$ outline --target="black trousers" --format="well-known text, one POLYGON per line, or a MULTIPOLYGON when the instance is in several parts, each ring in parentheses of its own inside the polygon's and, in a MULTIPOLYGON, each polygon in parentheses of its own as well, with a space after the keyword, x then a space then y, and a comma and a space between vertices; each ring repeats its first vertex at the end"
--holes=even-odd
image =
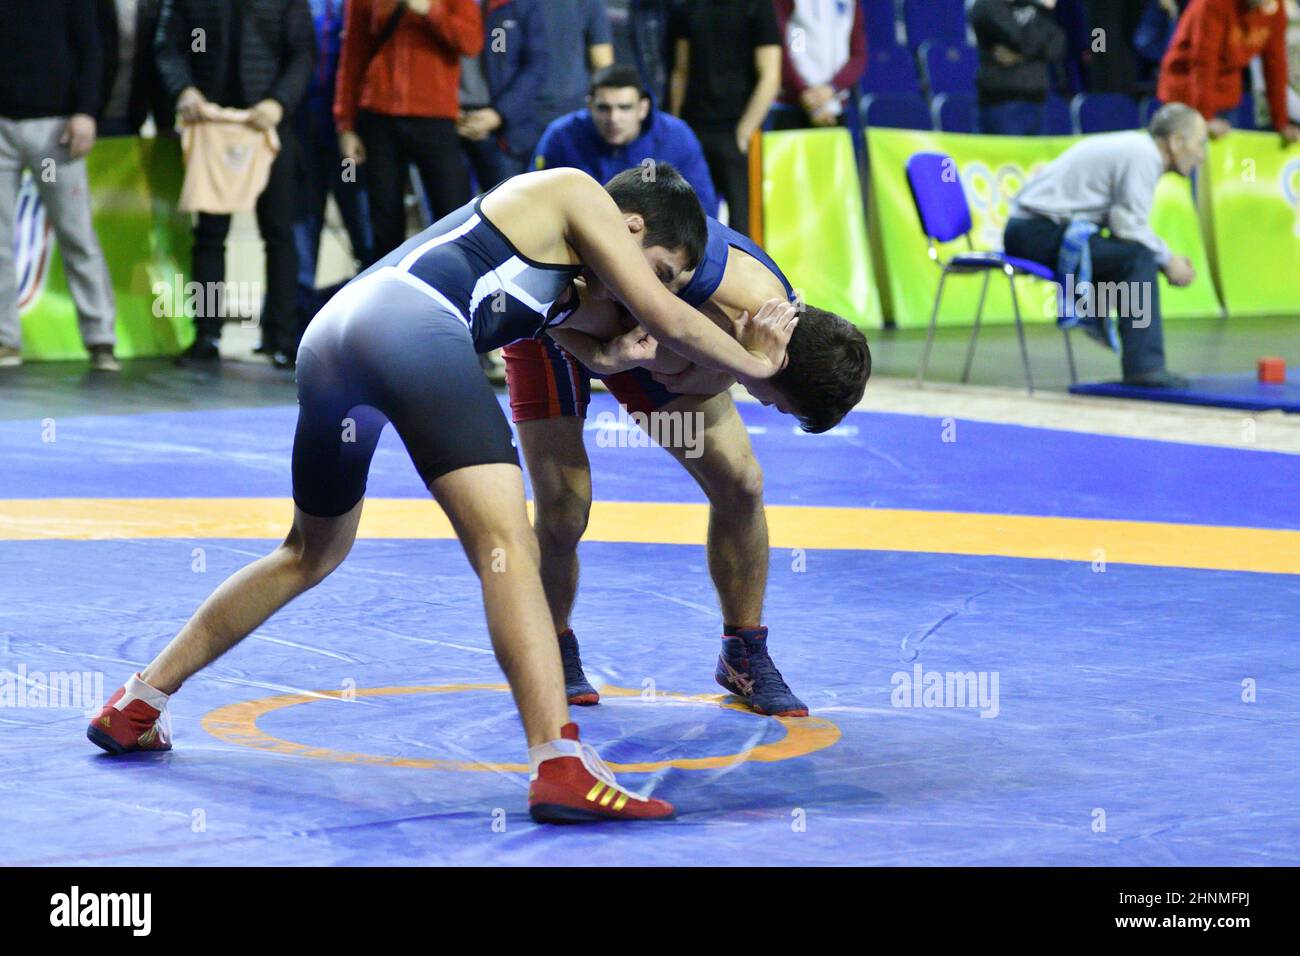
POLYGON ((472 199, 470 178, 453 121, 449 119, 393 116, 362 110, 357 119, 357 131, 363 142, 366 156, 366 184, 373 230, 373 257, 379 259, 406 240, 404 192, 409 165, 413 163, 419 172, 435 222, 472 199))
MULTIPOLYGON (((1122 367, 1125 378, 1162 370, 1166 367, 1160 303, 1159 270, 1154 252, 1144 244, 1097 234, 1090 239, 1093 283, 1128 283, 1131 291, 1130 302, 1136 294, 1146 306, 1142 315, 1120 315, 1115 318, 1122 347, 1122 367)), ((1007 254, 1032 260, 1055 270, 1066 226, 1041 217, 1012 218, 1007 225, 1003 245, 1007 254)))
POLYGON ((1131 42, 1139 24, 1144 4, 1134 3, 1129 0, 1087 0, 1086 7, 1088 21, 1094 29, 1105 35, 1110 42, 1105 55, 1092 57, 1089 63, 1090 81, 1089 92, 1116 92, 1137 96, 1137 80, 1139 60, 1131 42))
POLYGON ((711 177, 719 193, 727 204, 729 212, 729 225, 742 234, 749 235, 749 160, 747 155, 740 150, 736 142, 736 123, 692 124, 692 128, 699 139, 711 177))
MULTIPOLYGON (((256 214, 259 232, 265 246, 266 272, 261 321, 263 343, 273 350, 292 351, 296 346, 296 325, 295 303, 298 262, 293 232, 295 214, 297 143, 291 124, 283 123, 277 129, 282 147, 272 164, 267 185, 257 201, 256 214)), ((220 337, 222 323, 229 311, 222 285, 225 279, 225 246, 231 220, 231 215, 199 213, 195 224, 192 257, 193 278, 204 290, 194 319, 197 335, 215 341, 220 337)))
MULTIPOLYGON (((770 113, 770 124, 768 128, 772 131, 786 131, 825 128, 816 126, 812 121, 808 113, 802 107, 791 107, 787 105, 782 105, 770 113)), ((846 125, 846 116, 841 113, 835 125, 842 127, 846 125)))
POLYGON ((460 140, 461 148, 476 181, 478 192, 486 192, 506 179, 528 172, 531 154, 522 156, 507 153, 502 150, 493 137, 475 142, 464 138, 460 140))

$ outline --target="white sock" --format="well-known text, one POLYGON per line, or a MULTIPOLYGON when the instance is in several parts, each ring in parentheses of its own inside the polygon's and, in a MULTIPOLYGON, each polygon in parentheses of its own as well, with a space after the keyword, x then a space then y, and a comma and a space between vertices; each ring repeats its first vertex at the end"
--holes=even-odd
POLYGON ((119 710, 123 709, 134 700, 141 700, 161 712, 166 706, 170 695, 166 694, 143 681, 138 673, 130 677, 125 686, 125 692, 123 697, 116 706, 119 710))
POLYGON ((579 741, 564 739, 557 739, 529 748, 530 779, 537 779, 539 765, 544 761, 560 757, 576 757, 581 759, 581 745, 579 741))

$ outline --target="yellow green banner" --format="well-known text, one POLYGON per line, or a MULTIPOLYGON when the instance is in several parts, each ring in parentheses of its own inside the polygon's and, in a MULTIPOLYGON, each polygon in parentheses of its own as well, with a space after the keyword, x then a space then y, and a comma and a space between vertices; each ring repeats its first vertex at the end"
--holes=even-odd
POLYGON ((1234 132, 1212 143, 1199 185, 1202 212, 1215 257, 1220 292, 1230 315, 1300 315, 1300 144, 1287 145, 1276 133, 1234 132))
MULTIPOLYGON (((928 323, 941 272, 930 258, 905 173, 907 160, 917 152, 941 152, 953 157, 964 186, 974 225, 971 236, 976 250, 1000 250, 1011 201, 1027 179, 1076 141, 1075 137, 1006 137, 872 128, 867 134, 871 169, 871 233, 877 259, 885 275, 884 308, 899 328, 923 327, 928 323)), ((1169 174, 1159 183, 1151 224, 1176 253, 1190 257, 1198 279, 1185 289, 1175 289, 1161 276, 1162 314, 1168 319, 1217 316, 1221 314, 1189 181, 1169 174)), ((941 325, 969 325, 975 317, 983 276, 950 276, 938 320, 941 325)), ((1056 320, 1056 293, 1054 284, 1027 277, 1016 278, 1018 303, 1025 322, 1048 322, 1056 320)), ((1014 318, 1007 280, 996 274, 990 284, 983 321, 1010 322, 1014 318)), ((964 240, 939 246, 942 259, 966 250, 964 240)))
POLYGON ((852 139, 845 128, 769 133, 762 137, 764 246, 807 304, 838 313, 863 328, 880 328, 884 321, 870 257, 865 214, 852 139))
MULTIPOLYGON (((155 285, 161 283, 170 288, 180 285, 190 270, 190 217, 175 210, 184 169, 178 140, 123 137, 99 139, 87 159, 95 228, 106 257, 116 297, 117 356, 136 357, 176 353, 193 339, 192 324, 188 318, 154 314, 178 309, 156 309, 155 285)), ((85 357, 57 243, 32 179, 25 177, 18 209, 16 253, 24 358, 29 359, 73 359, 85 357)))

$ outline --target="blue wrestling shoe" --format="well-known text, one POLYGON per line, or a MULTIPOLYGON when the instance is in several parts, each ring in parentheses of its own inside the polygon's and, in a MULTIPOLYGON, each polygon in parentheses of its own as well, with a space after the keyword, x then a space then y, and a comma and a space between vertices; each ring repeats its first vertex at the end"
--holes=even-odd
POLYGON ((568 703, 573 705, 588 706, 599 702, 599 694, 586 678, 583 670, 577 640, 571 628, 558 635, 565 680, 568 703))
POLYGON ((807 717, 808 707, 794 695, 770 658, 767 648, 767 627, 740 630, 736 635, 724 635, 715 675, 716 682, 730 692, 743 698, 755 712, 763 715, 783 717, 807 717))

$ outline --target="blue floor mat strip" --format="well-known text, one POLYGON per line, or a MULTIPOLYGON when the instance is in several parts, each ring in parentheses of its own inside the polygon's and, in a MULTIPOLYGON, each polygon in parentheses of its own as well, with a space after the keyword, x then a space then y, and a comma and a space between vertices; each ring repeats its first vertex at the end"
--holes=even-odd
MULTIPOLYGON (((770 504, 891 508, 1175 522, 1300 529, 1300 457, 1255 450, 1198 446, 952 419, 880 413, 854 413, 830 435, 812 436, 800 432, 788 416, 748 404, 742 409, 765 472, 765 497, 770 504), (1168 484, 1174 477, 1193 473, 1198 481, 1178 480, 1176 492, 1168 484), (1229 494, 1224 489, 1249 487, 1252 494, 1229 494)), ((40 422, 0 422, 0 449, 4 449, 3 497, 288 497, 291 492, 288 464, 297 409, 282 407, 124 416, 59 419, 55 442, 44 442, 40 422)), ((658 448, 618 446, 624 434, 611 418, 616 406, 607 395, 597 394, 588 421, 587 448, 593 464, 595 497, 605 501, 700 501, 700 492, 679 466, 658 448)), ((425 497, 425 492, 396 433, 386 427, 374 460, 367 493, 375 497, 425 497)))
POLYGON ((1290 413, 1300 412, 1300 379, 1291 376, 1285 383, 1269 384, 1261 383, 1253 375, 1216 375, 1192 377, 1186 389, 1157 389, 1126 385, 1121 382, 1083 383, 1072 385, 1069 392, 1077 394, 1258 411, 1280 410, 1290 413))

